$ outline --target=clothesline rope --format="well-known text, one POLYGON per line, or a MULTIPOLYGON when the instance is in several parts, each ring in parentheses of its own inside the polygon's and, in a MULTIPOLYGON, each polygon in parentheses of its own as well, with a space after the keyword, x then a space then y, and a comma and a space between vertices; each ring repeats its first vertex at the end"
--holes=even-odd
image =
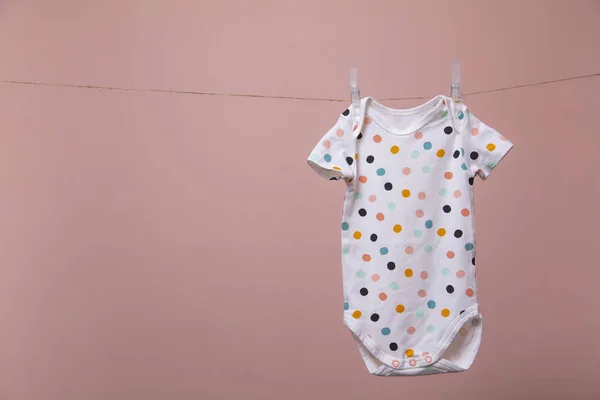
MULTIPOLYGON (((128 88, 107 86, 70 84, 11 80, 0 80, 0 83, 5 84, 25 85, 59 87, 117 91, 129 91, 194 95, 236 97, 242 97, 272 99, 300 100, 309 101, 348 102, 348 99, 326 98, 299 97, 295 96, 275 96, 256 94, 231 93, 206 92, 183 90, 157 89, 149 88, 128 88)), ((600 72, 590 74, 532 83, 509 86, 498 88, 463 93, 463 97, 529 87, 580 79, 589 78, 600 76, 600 72)), ((399 100, 417 100, 428 99, 434 96, 415 96, 411 97, 403 97, 381 98, 382 101, 399 100)))

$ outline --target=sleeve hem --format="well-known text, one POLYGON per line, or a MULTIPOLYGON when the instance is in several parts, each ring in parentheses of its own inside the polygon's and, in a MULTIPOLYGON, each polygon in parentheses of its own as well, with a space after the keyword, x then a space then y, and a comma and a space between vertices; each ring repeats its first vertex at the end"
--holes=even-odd
POLYGON ((506 147, 500 152, 490 155, 485 161, 482 168, 483 174, 480 175, 482 180, 486 180, 499 163, 505 158, 514 146, 514 143, 509 143, 507 147, 506 147))
POLYGON ((320 176, 328 180, 342 180, 342 175, 341 171, 338 171, 324 167, 320 164, 309 158, 305 161, 307 161, 308 165, 320 176))

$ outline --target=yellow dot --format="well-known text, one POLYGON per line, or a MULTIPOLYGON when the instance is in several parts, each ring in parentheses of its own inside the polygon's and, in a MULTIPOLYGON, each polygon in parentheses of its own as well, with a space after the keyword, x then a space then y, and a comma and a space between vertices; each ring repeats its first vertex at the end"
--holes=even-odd
POLYGON ((405 269, 404 274, 405 272, 405 276, 409 278, 413 276, 413 270, 409 268, 407 269, 405 269))
POLYGON ((360 231, 355 231, 353 235, 354 238, 358 240, 359 239, 360 239, 362 235, 360 231))
POLYGON ((414 355, 414 350, 412 349, 407 349, 405 353, 407 357, 413 357, 414 355))
POLYGON ((400 304, 398 305, 397 305, 396 309, 397 313, 403 313, 405 309, 404 305, 400 304))
POLYGON ((443 228, 441 228, 437 230, 437 234, 441 237, 442 237, 446 234, 446 230, 443 228))
POLYGON ((450 310, 446 308, 445 308, 441 311, 441 315, 444 317, 448 317, 450 314, 450 310))
POLYGON ((440 158, 442 158, 445 154, 445 150, 443 149, 439 149, 436 153, 436 155, 440 158))
POLYGON ((362 315, 361 311, 357 310, 352 313, 353 318, 358 319, 362 316, 362 315))
POLYGON ((399 152, 400 148, 397 146, 395 145, 391 147, 390 150, 392 154, 397 154, 399 152))
POLYGON ((402 226, 400 224, 396 224, 395 226, 394 224, 393 231, 396 233, 400 233, 402 230, 402 226))
POLYGON ((337 166, 333 166, 333 169, 339 171, 341 171, 341 168, 337 166))
POLYGON ((492 143, 488 143, 486 147, 489 152, 490 150, 490 152, 495 150, 496 146, 496 145, 492 143))
POLYGON ((355 153, 355 157, 354 155, 355 160, 358 160, 358 153, 355 153))
POLYGON ((410 190, 406 189, 405 188, 402 192, 402 196, 406 198, 408 198, 410 195, 410 190))

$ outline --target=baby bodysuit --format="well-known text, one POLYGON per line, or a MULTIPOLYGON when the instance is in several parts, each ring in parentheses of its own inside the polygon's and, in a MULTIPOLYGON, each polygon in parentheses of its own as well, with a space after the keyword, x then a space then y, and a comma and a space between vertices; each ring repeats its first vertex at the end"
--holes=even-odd
POLYGON ((369 373, 380 376, 417 375, 464 371, 470 367, 478 351, 482 334, 482 317, 478 307, 475 265, 475 237, 473 203, 473 186, 475 177, 486 178, 513 146, 508 139, 476 118, 465 105, 440 94, 418 107, 407 109, 391 109, 368 97, 361 99, 357 119, 348 108, 341 114, 337 122, 320 140, 306 161, 318 174, 329 180, 345 180, 346 186, 341 226, 344 322, 352 333, 369 373))

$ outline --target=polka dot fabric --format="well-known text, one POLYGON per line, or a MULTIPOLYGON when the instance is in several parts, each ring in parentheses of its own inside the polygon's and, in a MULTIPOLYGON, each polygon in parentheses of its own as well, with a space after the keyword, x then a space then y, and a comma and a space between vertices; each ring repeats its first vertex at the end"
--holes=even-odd
POLYGON ((349 110, 342 112, 336 124, 325 134, 308 157, 308 163, 318 174, 329 180, 346 180, 347 190, 341 226, 344 303, 344 321, 352 332, 369 372, 382 376, 415 375, 465 371, 473 363, 481 339, 482 317, 478 309, 475 269, 475 241, 473 213, 473 189, 475 175, 485 179, 513 146, 506 138, 476 118, 464 104, 456 103, 446 96, 437 96, 418 107, 401 110, 388 108, 368 97, 361 100, 360 125, 353 124, 349 110))

